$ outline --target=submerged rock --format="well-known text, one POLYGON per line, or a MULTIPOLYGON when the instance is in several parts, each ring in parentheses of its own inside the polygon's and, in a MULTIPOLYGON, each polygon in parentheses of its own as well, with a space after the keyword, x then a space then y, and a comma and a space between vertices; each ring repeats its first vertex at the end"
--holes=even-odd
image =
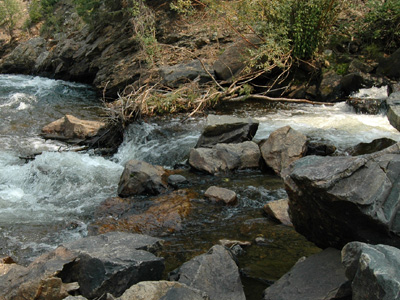
POLYGON ((293 164, 284 180, 286 190, 289 196, 289 207, 291 219, 296 230, 319 247, 334 247, 341 249, 346 243, 356 240, 371 243, 381 243, 400 247, 400 217, 399 210, 400 188, 400 142, 382 151, 367 155, 355 157, 329 157, 307 156, 297 161, 293 164))
POLYGON ((400 299, 400 249, 385 245, 371 245, 359 242, 351 242, 344 247, 342 251, 342 260, 346 270, 346 276, 351 281, 352 295, 352 300, 362 300, 366 299, 373 300, 396 300, 400 299))
POLYGON ((154 166, 142 161, 130 160, 125 166, 125 168, 121 176, 120 181, 118 187, 118 195, 121 197, 127 197, 135 195, 156 195, 165 192, 167 189, 166 177, 166 173, 164 169, 160 166, 154 166))
POLYGON ((221 202, 226 204, 229 205, 233 205, 237 204, 237 196, 235 192, 231 190, 228 189, 215 186, 210 186, 206 191, 204 195, 208 198, 217 202, 221 202))
POLYGON ((386 107, 386 103, 384 99, 372 99, 354 98, 350 98, 346 100, 346 104, 347 104, 353 107, 357 113, 361 113, 375 115, 382 113, 382 112, 386 107))
POLYGON ((180 267, 169 274, 169 279, 174 280, 205 292, 210 298, 210 300, 245 300, 245 296, 240 278, 239 270, 229 250, 219 245, 215 245, 207 253, 200 255, 185 263, 180 267))
POLYGON ((351 294, 351 288, 346 284, 347 280, 345 274, 345 270, 341 263, 340 250, 329 248, 321 252, 313 255, 307 258, 300 259, 291 270, 271 286, 264 291, 263 300, 291 300, 295 299, 308 300, 324 300, 343 299, 351 294))
POLYGON ((192 205, 192 201, 198 195, 188 190, 179 190, 171 193, 146 200, 142 199, 138 200, 127 198, 110 198, 103 202, 94 215, 99 219, 90 225, 88 229, 91 234, 96 234, 114 231, 133 232, 140 233, 161 235, 176 232, 182 230, 184 221, 191 211, 192 205))
POLYGON ((258 168, 261 156, 259 147, 256 143, 248 141, 238 144, 218 144, 211 148, 195 148, 190 151, 189 160, 190 166, 197 170, 212 174, 222 173, 230 171, 251 168, 258 168))
POLYGON ((71 115, 66 114, 65 117, 59 119, 47 125, 42 128, 42 135, 46 138, 62 139, 66 140, 81 139, 83 140, 95 136, 98 132, 98 131, 104 127, 105 123, 97 121, 82 120, 71 115))
POLYGON ((304 156, 307 150, 307 137, 301 133, 293 129, 289 126, 285 126, 271 133, 267 140, 261 143, 260 148, 262 156, 266 164, 276 172, 279 176, 281 174, 282 170, 288 167, 293 162, 304 156))
POLYGON ((210 114, 207 118, 207 122, 205 127, 197 143, 196 148, 202 148, 206 147, 209 148, 217 144, 222 143, 241 143, 247 141, 251 141, 255 135, 259 125, 259 121, 251 118, 240 118, 231 116, 223 115, 219 116, 210 114))
POLYGON ((0 283, 1 299, 11 300, 26 299, 63 299, 71 293, 78 292, 83 296, 91 299, 100 296, 108 292, 116 296, 120 295, 133 284, 145 280, 160 280, 164 267, 164 260, 147 251, 159 246, 162 240, 148 236, 114 232, 94 237, 87 237, 59 247, 55 250, 41 256, 27 267, 16 266, 0 277, 0 283))

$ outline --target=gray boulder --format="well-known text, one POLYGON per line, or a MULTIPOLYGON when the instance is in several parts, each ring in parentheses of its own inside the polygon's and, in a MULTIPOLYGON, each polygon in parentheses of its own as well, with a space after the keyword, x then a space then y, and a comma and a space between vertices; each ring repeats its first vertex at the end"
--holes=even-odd
POLYGON ((259 44, 263 41, 256 35, 249 35, 244 38, 242 38, 228 47, 218 58, 215 62, 213 66, 216 75, 218 79, 225 80, 229 80, 233 77, 239 75, 242 70, 246 67, 245 59, 248 49, 256 49, 258 44, 259 44))
POLYGON ((166 175, 165 170, 160 166, 154 166, 142 161, 130 160, 125 166, 125 168, 121 176, 120 181, 118 187, 118 195, 121 197, 129 197, 129 196, 145 194, 150 195, 157 195, 166 191, 167 190, 166 175))
POLYGON ((8 300, 31 299, 63 299, 70 294, 78 291, 83 296, 90 299, 101 296, 108 292, 118 297, 128 288, 139 281, 148 280, 160 280, 164 269, 164 260, 149 252, 159 247, 162 240, 148 236, 125 233, 114 232, 94 237, 88 237, 59 247, 55 250, 41 256, 26 268, 16 265, 0 275, 0 298, 8 300))
POLYGON ((396 300, 400 299, 400 249, 385 245, 371 245, 359 242, 351 242, 342 249, 342 260, 346 270, 346 276, 351 282, 353 300, 396 300))
POLYGON ((179 268, 169 274, 169 279, 174 280, 205 292, 210 298, 210 300, 245 300, 245 296, 240 278, 239 270, 229 250, 220 245, 216 245, 211 248, 208 253, 200 255, 185 263, 179 268))
POLYGON ((302 158, 293 164, 284 180, 286 190, 289 196, 289 212, 295 229, 321 248, 334 247, 340 249, 347 243, 355 240, 372 243, 380 243, 400 247, 400 216, 399 212, 400 192, 400 142, 382 151, 367 155, 352 157, 331 157, 309 156, 302 158))
POLYGON ((391 125, 399 131, 400 131, 400 92, 396 92, 391 94, 386 101, 388 109, 387 114, 388 119, 391 125))
POLYGON ((197 143, 196 148, 205 147, 211 147, 219 143, 241 143, 245 141, 251 141, 255 135, 259 124, 258 120, 250 118, 240 118, 231 116, 223 115, 219 116, 210 114, 207 118, 207 122, 205 127, 197 143))
POLYGON ((212 148, 195 148, 190 151, 189 160, 189 164, 195 169, 212 174, 222 173, 239 169, 258 168, 261 156, 259 147, 256 143, 248 141, 238 144, 218 144, 212 148))
POLYGON ((350 155, 355 156, 367 154, 369 154, 383 150, 397 143, 393 140, 388 138, 379 138, 381 139, 376 139, 368 143, 360 143, 356 145, 345 150, 346 153, 350 155))
POLYGON ((342 299, 351 294, 351 290, 348 284, 345 274, 345 270, 341 263, 340 251, 332 248, 329 248, 319 253, 299 260, 292 269, 272 285, 265 290, 263 300, 291 300, 295 299, 308 300, 317 300, 342 299))
POLYGON ((164 281, 147 281, 138 283, 129 288, 118 300, 176 300, 180 299, 189 300, 208 300, 209 298, 205 293, 178 282, 164 281))
POLYGON ((322 75, 322 79, 320 84, 319 87, 319 96, 322 101, 331 101, 341 97, 342 96, 341 85, 341 81, 343 77, 343 76, 339 75, 334 71, 328 71, 322 75))
POLYGON ((282 170, 288 167, 293 162, 304 156, 307 151, 307 137, 301 133, 293 129, 289 126, 285 126, 271 133, 267 140, 260 144, 260 148, 262 156, 266 164, 276 172, 279 176, 281 174, 282 170))
POLYGON ((212 79, 209 74, 212 74, 213 72, 210 67, 205 65, 206 71, 203 67, 199 60, 195 60, 185 64, 179 64, 171 66, 165 66, 161 67, 159 71, 162 79, 162 84, 172 87, 177 87, 182 84, 187 83, 194 80, 198 80, 200 84, 201 83, 205 83, 211 81, 212 79), (206 70, 209 72, 208 74, 206 70))

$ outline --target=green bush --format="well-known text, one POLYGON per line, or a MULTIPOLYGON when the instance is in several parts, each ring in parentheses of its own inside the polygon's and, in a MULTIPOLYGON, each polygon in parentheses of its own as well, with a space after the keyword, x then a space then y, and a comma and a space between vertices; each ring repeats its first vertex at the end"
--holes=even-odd
POLYGON ((382 50, 391 52, 394 51, 400 47, 400 0, 387 0, 383 1, 377 0, 368 0, 367 5, 369 11, 361 21, 359 25, 359 36, 364 44, 374 44, 382 49, 382 50))

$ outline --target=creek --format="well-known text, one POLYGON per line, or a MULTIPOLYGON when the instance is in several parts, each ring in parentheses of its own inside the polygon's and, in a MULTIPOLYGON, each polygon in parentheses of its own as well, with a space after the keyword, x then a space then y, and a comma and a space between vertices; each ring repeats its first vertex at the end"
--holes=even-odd
MULTIPOLYGON (((133 158, 172 169, 177 165, 184 165, 190 149, 195 145, 205 121, 205 116, 191 118, 182 122, 185 116, 179 116, 150 119, 130 125, 125 134, 124 141, 115 155, 107 158, 97 156, 91 152, 73 152, 74 147, 58 141, 44 140, 39 134, 42 127, 68 113, 80 118, 96 120, 102 114, 101 103, 92 89, 86 85, 37 77, 14 75, 0 75, 0 254, 12 256, 18 263, 26 264, 42 253, 53 249, 59 244, 77 239, 88 234, 88 225, 95 220, 94 212, 102 201, 116 195, 118 182, 125 163, 133 158), (37 153, 33 160, 26 160, 22 158, 37 153)), ((262 242, 246 249, 246 253, 239 261, 247 293, 248 299, 259 299, 261 291, 268 283, 281 277, 299 258, 320 251, 315 246, 307 241, 290 227, 279 225, 263 215, 262 206, 269 201, 283 198, 287 196, 280 178, 257 171, 244 171, 229 175, 216 177, 195 173, 186 168, 182 171, 191 183, 190 188, 199 195, 181 231, 163 235, 166 243, 163 255, 166 259, 168 271, 173 269, 192 257, 204 252, 221 239, 235 239, 253 241, 260 237, 262 242), (201 196, 210 185, 218 185, 232 189, 238 194, 239 204, 234 207, 217 206, 206 201, 201 196)), ((343 102, 333 106, 287 105, 278 109, 259 103, 245 103, 222 107, 216 112, 257 118, 261 123, 255 138, 259 140, 267 138, 271 132, 287 124, 304 133, 316 141, 328 141, 336 146, 340 152, 361 142, 368 142, 378 138, 385 137, 400 141, 400 134, 389 123, 385 115, 358 115, 343 102)))

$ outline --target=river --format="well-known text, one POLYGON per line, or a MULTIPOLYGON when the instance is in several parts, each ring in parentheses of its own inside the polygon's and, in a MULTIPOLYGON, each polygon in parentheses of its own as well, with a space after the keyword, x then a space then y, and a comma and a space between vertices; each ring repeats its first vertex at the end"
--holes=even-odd
MULTIPOLYGON (((145 122, 130 125, 125 134, 124 141, 115 155, 107 158, 97 156, 90 152, 71 152, 71 147, 60 142, 45 140, 39 135, 42 127, 68 113, 84 119, 98 119, 101 114, 101 103, 92 89, 86 85, 38 77, 15 75, 0 75, 0 254, 11 256, 20 263, 28 263, 41 253, 53 249, 60 244, 87 235, 89 223, 93 221, 93 213, 100 203, 108 197, 116 196, 117 185, 125 163, 131 159, 138 159, 169 168, 185 163, 190 149, 195 145, 205 121, 205 116, 194 117, 182 123, 184 116, 167 117, 162 119, 150 119, 145 122), (38 154, 33 161, 22 158, 32 154, 38 154)), ((277 225, 263 216, 261 209, 266 202, 286 197, 281 180, 275 176, 265 175, 259 171, 245 172, 223 177, 202 176, 186 170, 186 174, 193 184, 193 188, 200 194, 211 184, 216 184, 234 189, 239 194, 239 205, 233 208, 215 207, 201 200, 181 232, 166 236, 167 248, 164 253, 171 269, 191 257, 204 251, 220 239, 242 239, 253 240, 257 237, 265 238, 266 243, 258 247, 252 247, 240 262, 244 274, 261 281, 275 280, 289 269, 299 257, 313 253, 319 250, 289 227, 277 225)), ((387 137, 400 142, 400 133, 393 128, 384 115, 358 115, 344 103, 339 103, 332 107, 303 105, 289 106, 278 110, 262 104, 224 107, 230 114, 256 117, 261 123, 255 138, 259 140, 266 138, 275 129, 288 125, 306 134, 314 141, 327 141, 335 145, 340 152, 360 142, 369 142, 376 138, 387 137)))

